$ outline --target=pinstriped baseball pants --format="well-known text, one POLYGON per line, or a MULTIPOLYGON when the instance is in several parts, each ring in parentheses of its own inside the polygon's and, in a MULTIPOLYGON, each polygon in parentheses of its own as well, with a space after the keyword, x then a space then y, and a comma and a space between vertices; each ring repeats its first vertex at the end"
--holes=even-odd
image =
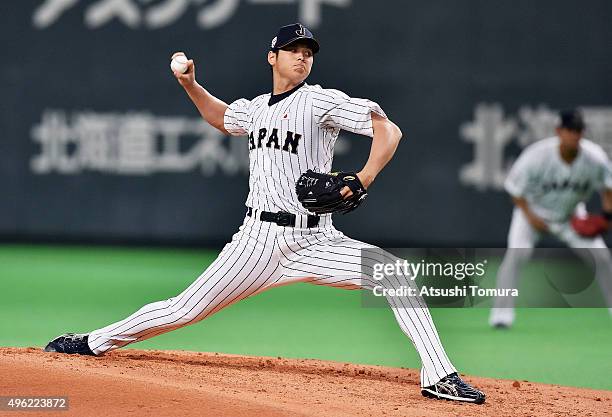
MULTIPOLYGON (((362 259, 362 250, 376 247, 347 237, 332 226, 329 217, 322 217, 320 226, 313 228, 286 227, 258 220, 256 211, 252 217, 247 217, 239 229, 214 262, 185 290, 175 297, 146 305, 125 319, 94 331, 89 334, 89 346, 95 354, 101 354, 199 321, 238 301, 271 288, 297 282, 309 282, 314 284, 353 289, 370 289, 380 284, 372 279, 371 274, 363 274, 362 259)), ((422 299, 386 297, 402 331, 411 339, 422 361, 421 376, 421 386, 432 385, 447 375, 456 371, 444 350, 429 312, 422 299)), ((400 284, 412 285, 410 279, 400 284)))

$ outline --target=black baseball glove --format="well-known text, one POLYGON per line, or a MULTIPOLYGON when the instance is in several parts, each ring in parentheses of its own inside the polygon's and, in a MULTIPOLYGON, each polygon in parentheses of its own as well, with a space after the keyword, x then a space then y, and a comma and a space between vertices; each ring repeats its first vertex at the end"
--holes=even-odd
POLYGON ((367 196, 366 190, 362 183, 354 172, 341 172, 326 174, 316 172, 309 170, 300 176, 296 184, 296 191, 298 199, 306 209, 316 214, 341 213, 345 214, 357 208, 367 196), (344 200, 340 192, 344 186, 348 186, 352 190, 352 195, 344 200))

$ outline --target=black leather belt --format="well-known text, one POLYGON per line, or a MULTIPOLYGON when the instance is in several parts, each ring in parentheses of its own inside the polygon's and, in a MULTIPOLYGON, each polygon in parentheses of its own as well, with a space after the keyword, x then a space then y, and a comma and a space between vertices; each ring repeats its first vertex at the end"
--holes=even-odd
MULTIPOLYGON (((296 227, 296 215, 283 211, 275 213, 264 211, 260 211, 259 219, 263 221, 275 223, 280 226, 285 226, 296 227)), ((310 228, 318 226, 320 217, 315 215, 308 215, 307 220, 307 227, 310 228)), ((253 213, 253 209, 249 206, 247 209, 247 216, 251 217, 253 213)))

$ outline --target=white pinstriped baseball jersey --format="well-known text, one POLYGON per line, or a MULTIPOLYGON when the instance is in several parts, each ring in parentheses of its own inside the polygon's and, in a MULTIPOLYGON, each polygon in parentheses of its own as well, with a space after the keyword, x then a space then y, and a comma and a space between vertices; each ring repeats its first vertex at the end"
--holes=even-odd
POLYGON ((295 184, 300 175, 309 169, 318 172, 329 173, 332 167, 334 145, 340 130, 344 130, 373 137, 371 111, 386 117, 384 112, 377 103, 366 99, 352 98, 340 91, 331 89, 324 89, 317 85, 313 86, 303 83, 287 94, 282 95, 280 101, 273 99, 270 106, 271 94, 263 94, 251 100, 239 99, 230 104, 225 114, 224 120, 225 128, 230 134, 238 136, 248 135, 250 162, 250 191, 245 205, 253 208, 273 212, 284 211, 292 213, 308 214, 307 210, 298 202, 295 190, 295 184))
POLYGON ((580 139, 579 153, 571 165, 562 160, 559 150, 559 137, 551 137, 537 142, 526 148, 512 167, 505 182, 505 188, 512 196, 525 198, 534 212, 546 221, 559 222, 567 221, 574 211, 579 203, 588 199, 595 192, 605 188, 612 189, 612 170, 607 156, 600 146, 586 139, 580 139))
MULTIPOLYGON (((351 98, 341 92, 303 84, 280 96, 262 95, 250 101, 243 99, 233 102, 225 112, 224 127, 233 135, 248 135, 250 152, 250 191, 246 205, 253 209, 231 241, 224 247, 219 256, 189 287, 175 297, 145 305, 127 318, 91 332, 87 341, 94 354, 101 354, 202 320, 236 302, 271 288, 296 282, 310 282, 315 284, 351 289, 371 289, 380 283, 372 279, 372 272, 361 253, 376 247, 350 238, 333 227, 330 215, 322 216, 316 227, 307 227, 307 212, 296 199, 295 180, 308 169, 327 173, 331 169, 334 144, 341 129, 373 136, 371 112, 387 117, 377 104, 368 100, 351 98), (260 220, 261 210, 276 212, 285 211, 296 214, 297 221, 295 227, 260 220)), ((406 298, 388 296, 387 300, 401 329, 412 341, 422 361, 421 386, 430 386, 456 370, 444 350, 429 311, 420 297, 406 298)), ((415 285, 403 276, 392 276, 389 282, 392 289, 415 285)))

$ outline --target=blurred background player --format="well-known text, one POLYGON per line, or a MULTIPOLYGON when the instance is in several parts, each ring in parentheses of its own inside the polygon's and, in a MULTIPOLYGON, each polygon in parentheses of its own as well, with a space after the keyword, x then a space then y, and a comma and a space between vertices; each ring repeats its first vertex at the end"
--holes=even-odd
MULTIPOLYGON (((504 184, 515 205, 508 235, 508 249, 498 272, 497 288, 517 288, 521 268, 532 255, 533 249, 543 235, 550 234, 573 249, 586 249, 574 251, 582 258, 594 267, 595 275, 603 291, 608 307, 612 306, 612 258, 600 233, 608 228, 606 220, 612 219, 612 173, 608 157, 600 146, 582 137, 586 126, 582 115, 577 109, 560 112, 560 122, 556 130, 556 136, 540 140, 526 148, 512 167, 504 184), (585 203, 595 191, 601 191, 603 214, 584 221, 596 221, 598 230, 585 232, 576 223, 576 217, 587 217, 585 203)), ((497 328, 507 328, 513 324, 515 317, 513 297, 496 297, 489 319, 490 325, 497 328)))

